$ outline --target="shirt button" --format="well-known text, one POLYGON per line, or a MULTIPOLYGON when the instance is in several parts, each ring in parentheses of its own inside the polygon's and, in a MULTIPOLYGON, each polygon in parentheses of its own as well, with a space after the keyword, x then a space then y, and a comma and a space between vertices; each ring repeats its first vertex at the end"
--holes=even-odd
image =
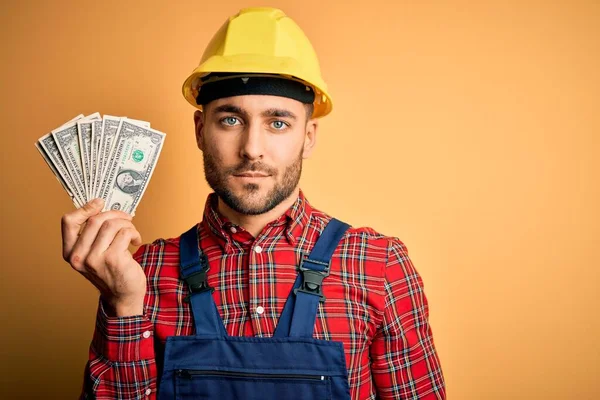
POLYGON ((234 234, 237 233, 237 230, 235 226, 233 226, 230 228, 230 232, 234 234))
POLYGON ((144 331, 142 335, 145 338, 149 338, 151 336, 151 332, 149 331, 144 331))
POLYGON ((259 305, 256 309, 256 312, 259 314, 263 314, 264 310, 264 307, 260 306, 259 305))
POLYGON ((254 247, 254 250, 255 252, 260 254, 262 251, 262 247, 257 245, 257 246, 254 247))
POLYGON ((149 387, 145 392, 145 393, 148 397, 152 392, 152 391, 149 387))

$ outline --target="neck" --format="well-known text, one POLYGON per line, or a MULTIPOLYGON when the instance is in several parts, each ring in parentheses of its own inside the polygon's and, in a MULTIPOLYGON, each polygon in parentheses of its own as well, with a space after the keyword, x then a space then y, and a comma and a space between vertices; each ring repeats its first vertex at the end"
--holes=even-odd
POLYGON ((288 198, 287 198, 271 210, 265 213, 257 215, 249 215, 240 213, 234 210, 227 205, 219 198, 218 201, 218 211, 230 221, 235 224, 243 228, 250 233, 253 237, 257 237, 267 224, 283 215, 295 202, 299 195, 299 187, 297 187, 288 198))

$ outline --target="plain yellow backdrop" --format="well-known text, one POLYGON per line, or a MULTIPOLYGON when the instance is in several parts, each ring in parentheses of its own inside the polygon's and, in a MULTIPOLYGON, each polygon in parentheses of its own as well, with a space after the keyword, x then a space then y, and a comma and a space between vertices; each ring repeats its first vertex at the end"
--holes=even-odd
MULTIPOLYGON (((600 399, 599 295, 600 201, 600 3, 580 1, 295 1, 273 0, 266 4, 281 8, 301 26, 314 44, 334 102, 334 112, 322 120, 316 154, 304 164, 302 188, 313 205, 356 226, 367 225, 404 241, 425 283, 434 335, 451 399, 600 399)), ((178 235, 200 219, 209 189, 204 180, 201 154, 194 144, 193 109, 183 98, 180 85, 197 64, 208 40, 229 15, 244 7, 258 4, 239 1, 4 1, 1 6, 1 240, 2 246, 0 368, 1 398, 77 398, 95 319, 97 291, 61 259, 60 216, 74 207, 34 147, 36 139, 79 113, 98 112, 146 120, 168 134, 159 164, 134 220, 145 241, 178 235)))

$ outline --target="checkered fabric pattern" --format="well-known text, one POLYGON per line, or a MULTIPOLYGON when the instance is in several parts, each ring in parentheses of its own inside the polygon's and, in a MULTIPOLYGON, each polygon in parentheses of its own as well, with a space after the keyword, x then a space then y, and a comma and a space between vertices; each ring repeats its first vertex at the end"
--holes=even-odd
MULTIPOLYGON (((333 255, 330 275, 324 281, 323 291, 327 301, 319 305, 313 338, 343 342, 345 352, 351 399, 445 399, 445 384, 428 319, 428 305, 421 278, 409 258, 406 247, 399 239, 385 236, 369 228, 350 228, 333 255)), ((218 213, 216 194, 209 194, 199 232, 200 246, 209 259, 208 283, 215 288, 213 296, 228 334, 234 336, 269 337, 273 335, 279 317, 297 274, 300 259, 309 253, 331 217, 313 208, 301 191, 298 199, 284 215, 268 224, 256 238, 218 213)), ((86 367, 81 398, 110 399, 155 399, 158 390, 166 337, 176 335, 194 335, 194 326, 190 306, 184 299, 188 294, 187 288, 179 278, 179 237, 168 239, 160 239, 139 248, 134 257, 143 268, 147 277, 147 289, 143 315, 128 317, 109 317, 103 301, 99 301, 96 326, 86 367)))

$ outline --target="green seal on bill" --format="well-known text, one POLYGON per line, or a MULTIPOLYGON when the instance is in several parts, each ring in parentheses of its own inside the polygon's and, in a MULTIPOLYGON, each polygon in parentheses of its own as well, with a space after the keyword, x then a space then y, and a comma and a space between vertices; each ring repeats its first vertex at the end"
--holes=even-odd
POLYGON ((144 157, 144 153, 140 150, 135 150, 132 155, 133 160, 137 162, 141 162, 142 161, 144 157))

